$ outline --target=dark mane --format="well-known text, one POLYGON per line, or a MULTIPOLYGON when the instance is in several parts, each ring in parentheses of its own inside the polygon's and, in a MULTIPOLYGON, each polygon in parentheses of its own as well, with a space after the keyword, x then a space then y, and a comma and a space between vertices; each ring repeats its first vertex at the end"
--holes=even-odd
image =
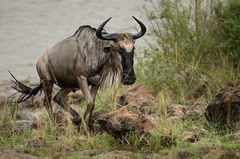
POLYGON ((94 28, 89 25, 85 25, 81 26, 77 29, 73 35, 74 36, 78 33, 82 31, 84 29, 93 30, 91 31, 96 31, 96 28, 94 28))
MULTIPOLYGON (((85 25, 81 26, 77 29, 73 35, 74 36, 78 33, 82 31, 84 29, 92 30, 92 31, 96 32, 97 29, 92 27, 89 25, 85 25)), ((107 33, 106 29, 103 29, 102 32, 103 34, 107 34, 107 33)))

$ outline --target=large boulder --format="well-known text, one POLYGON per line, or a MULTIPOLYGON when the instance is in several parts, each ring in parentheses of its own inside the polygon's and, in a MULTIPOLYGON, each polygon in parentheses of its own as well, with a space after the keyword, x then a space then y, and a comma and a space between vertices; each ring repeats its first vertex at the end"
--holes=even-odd
POLYGON ((143 86, 137 86, 139 87, 135 87, 124 93, 120 96, 118 104, 118 109, 115 111, 107 113, 100 114, 98 118, 98 122, 102 128, 104 130, 115 137, 121 137, 125 135, 129 132, 131 131, 135 132, 140 135, 148 133, 155 127, 156 123, 156 121, 154 117, 156 104, 152 91, 147 88, 143 86))
POLYGON ((212 123, 216 123, 221 125, 219 126, 234 126, 240 119, 240 81, 238 81, 236 82, 227 84, 227 86, 219 91, 215 96, 215 97, 211 103, 207 107, 205 115, 208 121, 212 123))

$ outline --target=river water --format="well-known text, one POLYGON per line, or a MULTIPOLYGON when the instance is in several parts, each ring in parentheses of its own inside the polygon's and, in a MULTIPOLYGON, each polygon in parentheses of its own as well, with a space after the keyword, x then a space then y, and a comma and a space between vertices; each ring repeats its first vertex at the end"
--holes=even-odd
MULTIPOLYGON (((87 24, 97 28, 103 21, 110 17, 113 17, 107 25, 108 32, 136 32, 136 28, 138 26, 131 16, 133 15, 145 23, 147 22, 143 17, 142 7, 144 4, 144 0, 1 0, 0 3, 0 80, 4 80, 9 78, 8 69, 18 78, 23 79, 29 78, 37 80, 38 78, 35 66, 37 59, 44 50, 48 47, 67 37, 72 35, 80 25, 87 24)), ((137 45, 145 43, 143 39, 138 39, 137 45)))

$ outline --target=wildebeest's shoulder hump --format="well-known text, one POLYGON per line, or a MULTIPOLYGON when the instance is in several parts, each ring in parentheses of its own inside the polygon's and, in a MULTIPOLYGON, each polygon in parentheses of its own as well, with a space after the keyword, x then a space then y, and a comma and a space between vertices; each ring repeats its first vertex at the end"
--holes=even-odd
POLYGON ((76 31, 74 34, 75 35, 79 32, 81 32, 83 30, 87 30, 96 31, 96 28, 94 28, 89 25, 82 25, 84 26, 80 26, 76 31))

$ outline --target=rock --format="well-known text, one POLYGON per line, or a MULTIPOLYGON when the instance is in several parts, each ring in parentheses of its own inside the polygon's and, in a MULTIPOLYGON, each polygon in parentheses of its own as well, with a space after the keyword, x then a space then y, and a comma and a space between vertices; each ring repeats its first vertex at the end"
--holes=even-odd
POLYGON ((155 112, 156 104, 152 91, 147 88, 143 86, 139 86, 131 89, 119 97, 118 107, 120 108, 112 112, 100 114, 97 120, 103 130, 117 138, 124 136, 128 132, 133 131, 137 133, 139 135, 147 134, 148 133, 155 127, 156 123, 154 116, 155 112))
POLYGON ((176 104, 172 104, 171 106, 170 104, 167 108, 167 111, 170 116, 173 116, 180 117, 184 116, 187 110, 187 106, 185 105, 176 104))
POLYGON ((37 157, 30 155, 22 153, 17 152, 14 150, 8 150, 0 147, 0 158, 3 159, 37 159, 37 157))
POLYGON ((234 83, 229 83, 226 87, 222 89, 216 94, 214 99, 213 100, 207 107, 206 111, 205 116, 210 123, 216 123, 221 125, 218 125, 222 127, 231 126, 235 126, 238 121, 239 123, 240 119, 240 111, 239 107, 240 103, 240 81, 238 81, 234 83))
POLYGON ((198 141, 199 141, 198 135, 193 133, 194 132, 186 131, 182 133, 182 135, 185 141, 189 142, 193 142, 191 143, 198 141))
POLYGON ((155 114, 156 104, 155 98, 153 94, 153 91, 148 88, 144 86, 139 86, 132 88, 118 97, 118 102, 117 104, 118 108, 125 106, 133 107, 133 109, 136 109, 143 114, 148 115, 153 115, 155 114))
POLYGON ((136 111, 129 110, 129 108, 125 106, 113 112, 108 113, 104 114, 101 114, 99 118, 98 117, 98 122, 103 129, 104 130, 115 137, 120 137, 128 132, 133 131, 137 132, 140 135, 148 133, 156 126, 154 119, 149 116, 143 114, 136 111))

